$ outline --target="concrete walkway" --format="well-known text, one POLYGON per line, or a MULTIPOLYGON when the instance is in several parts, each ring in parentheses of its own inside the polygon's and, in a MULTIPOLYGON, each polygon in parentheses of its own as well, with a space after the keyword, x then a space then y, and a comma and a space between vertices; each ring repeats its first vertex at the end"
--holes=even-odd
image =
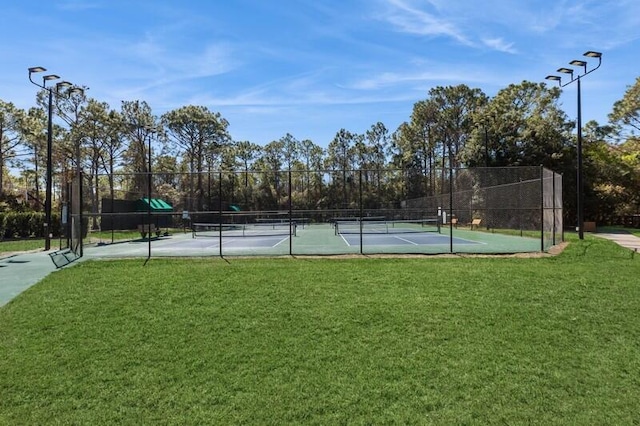
POLYGON ((56 270, 55 266, 49 256, 49 252, 42 251, 5 256, 0 258, 0 306, 3 306, 16 296, 41 280, 50 273, 56 270))
POLYGON ((596 233, 592 235, 613 241, 620 245, 633 251, 640 251, 640 238, 630 233, 621 232, 619 233, 596 233))

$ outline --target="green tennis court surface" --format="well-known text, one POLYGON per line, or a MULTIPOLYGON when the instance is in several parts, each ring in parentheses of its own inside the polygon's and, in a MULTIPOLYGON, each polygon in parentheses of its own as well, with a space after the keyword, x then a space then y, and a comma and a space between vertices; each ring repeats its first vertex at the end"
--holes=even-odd
MULTIPOLYGON (((442 227, 439 232, 422 224, 413 223, 410 228, 406 222, 371 226, 361 233, 353 231, 341 232, 339 224, 328 223, 293 226, 286 224, 275 227, 271 225, 247 228, 210 224, 195 231, 176 232, 151 240, 151 256, 212 256, 227 255, 232 256, 255 255, 332 255, 362 253, 367 254, 420 254, 461 253, 512 253, 541 251, 540 239, 474 230, 459 230, 442 227)), ((103 257, 146 257, 150 251, 147 238, 110 244, 85 245, 85 256, 98 258, 103 257)))

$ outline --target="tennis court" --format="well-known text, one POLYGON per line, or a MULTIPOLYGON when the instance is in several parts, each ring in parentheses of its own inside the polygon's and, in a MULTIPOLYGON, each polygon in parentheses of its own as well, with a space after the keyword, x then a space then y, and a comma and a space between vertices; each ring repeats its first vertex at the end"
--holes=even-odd
MULTIPOLYGON (((212 256, 384 254, 436 254, 459 253, 496 254, 546 251, 562 239, 562 178, 544 168, 496 168, 464 169, 438 174, 443 179, 430 181, 410 180, 406 170, 321 170, 292 172, 231 171, 208 174, 204 193, 183 192, 180 198, 170 200, 170 196, 152 190, 149 194, 126 194, 102 200, 90 212, 79 199, 70 200, 71 212, 65 231, 72 251, 96 257, 212 256), (153 201, 168 199, 165 209, 155 208, 153 201)), ((184 174, 183 182, 194 182, 199 176, 184 174)), ((76 181, 74 188, 88 187, 91 183, 76 181)))
POLYGON ((515 235, 506 235, 484 230, 452 229, 448 226, 433 226, 413 221, 409 222, 395 221, 396 222, 356 224, 356 228, 341 222, 315 223, 302 225, 283 223, 278 226, 266 225, 253 226, 241 225, 200 224, 196 227, 149 240, 145 238, 108 244, 86 244, 84 250, 85 256, 92 258, 121 257, 174 257, 279 255, 328 255, 351 254, 429 254, 454 253, 511 253, 540 251, 540 238, 515 235))

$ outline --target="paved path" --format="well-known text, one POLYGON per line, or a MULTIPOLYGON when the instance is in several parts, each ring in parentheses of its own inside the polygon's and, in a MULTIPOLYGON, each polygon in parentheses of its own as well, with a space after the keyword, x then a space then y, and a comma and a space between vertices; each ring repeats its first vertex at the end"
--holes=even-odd
POLYGON ((36 252, 24 253, 0 258, 0 305, 1 307, 19 294, 45 277, 50 273, 56 270, 55 266, 49 256, 49 252, 41 251, 36 252))
POLYGON ((605 238, 613 241, 622 246, 634 251, 640 251, 640 238, 633 235, 629 233, 596 233, 592 234, 598 237, 605 238))

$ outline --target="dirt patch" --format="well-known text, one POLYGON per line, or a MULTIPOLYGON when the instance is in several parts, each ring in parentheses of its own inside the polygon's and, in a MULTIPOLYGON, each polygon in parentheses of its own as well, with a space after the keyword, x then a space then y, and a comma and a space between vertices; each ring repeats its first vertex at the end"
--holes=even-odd
POLYGON ((510 253, 512 254, 472 254, 463 253, 427 254, 350 254, 328 255, 293 255, 294 258, 328 258, 332 259, 369 258, 502 258, 539 258, 555 256, 563 252, 569 243, 563 242, 553 246, 546 252, 510 253))

